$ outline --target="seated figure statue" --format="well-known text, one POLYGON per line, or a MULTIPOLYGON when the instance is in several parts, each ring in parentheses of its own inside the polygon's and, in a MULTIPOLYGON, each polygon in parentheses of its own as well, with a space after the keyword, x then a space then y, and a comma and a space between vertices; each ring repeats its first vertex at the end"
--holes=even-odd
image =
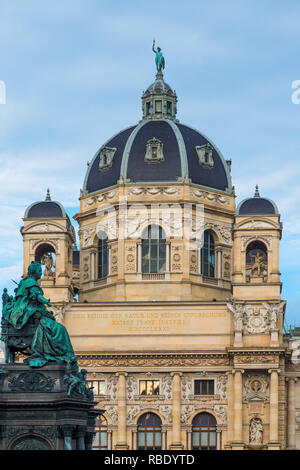
POLYGON ((38 284, 38 280, 42 275, 42 270, 40 262, 32 262, 28 268, 28 274, 25 278, 21 280, 15 292, 15 297, 12 298, 7 295, 3 295, 2 330, 2 334, 1 339, 5 342, 7 351, 6 358, 6 362, 14 362, 14 353, 17 351, 22 351, 29 346, 30 350, 30 354, 29 358, 25 360, 31 367, 41 367, 50 362, 65 362, 69 364, 77 362, 66 328, 61 324, 56 322, 52 313, 47 310, 46 306, 51 306, 50 300, 43 297, 43 291, 38 284))

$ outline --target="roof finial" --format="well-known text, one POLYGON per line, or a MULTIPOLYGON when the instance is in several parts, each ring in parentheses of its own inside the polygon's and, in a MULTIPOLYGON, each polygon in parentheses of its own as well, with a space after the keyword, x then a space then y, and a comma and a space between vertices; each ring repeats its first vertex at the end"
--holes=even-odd
POLYGON ((255 197, 256 198, 260 198, 259 188, 258 185, 256 185, 255 190, 254 198, 255 197))
POLYGON ((50 190, 48 187, 47 192, 46 199, 44 200, 48 201, 51 201, 50 190))

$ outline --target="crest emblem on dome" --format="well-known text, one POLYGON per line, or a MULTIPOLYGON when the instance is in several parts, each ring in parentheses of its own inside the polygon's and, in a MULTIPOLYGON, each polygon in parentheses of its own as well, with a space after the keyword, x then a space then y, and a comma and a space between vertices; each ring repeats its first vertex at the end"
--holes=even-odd
POLYGON ((147 141, 146 148, 145 161, 149 163, 159 163, 163 161, 164 161, 163 148, 163 143, 158 139, 154 137, 153 138, 147 141))
POLYGON ((108 169, 112 166, 113 159, 116 151, 117 150, 116 148, 104 147, 100 150, 100 154, 99 167, 100 171, 104 171, 108 169))
POLYGON ((214 162, 212 154, 213 152, 213 148, 208 142, 207 144, 200 146, 196 146, 195 148, 198 156, 199 162, 199 164, 205 168, 211 168, 214 166, 214 162))

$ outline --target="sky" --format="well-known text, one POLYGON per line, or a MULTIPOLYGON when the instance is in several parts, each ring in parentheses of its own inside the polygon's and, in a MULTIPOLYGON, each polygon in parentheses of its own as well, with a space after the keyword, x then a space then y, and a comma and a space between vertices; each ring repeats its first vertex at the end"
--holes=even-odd
POLYGON ((283 286, 282 297, 287 300, 286 322, 300 325, 300 184, 300 105, 292 102, 292 83, 300 79, 300 0, 195 0, 126 1, 122 0, 46 0, 42 2, 33 0, 0 0, 0 80, 6 84, 6 104, 0 104, 0 288, 14 289, 11 279, 19 280, 22 270, 22 239, 19 232, 26 207, 33 202, 45 199, 47 187, 51 190, 52 199, 60 201, 71 217, 78 211, 80 190, 83 184, 88 162, 105 141, 117 132, 141 120, 141 94, 155 78, 154 54, 151 50, 153 38, 163 51, 166 63, 165 79, 178 94, 178 117, 180 121, 198 129, 216 144, 226 159, 232 159, 232 178, 238 202, 254 194, 255 184, 259 185, 261 195, 273 199, 279 208, 283 225, 280 259, 283 286))

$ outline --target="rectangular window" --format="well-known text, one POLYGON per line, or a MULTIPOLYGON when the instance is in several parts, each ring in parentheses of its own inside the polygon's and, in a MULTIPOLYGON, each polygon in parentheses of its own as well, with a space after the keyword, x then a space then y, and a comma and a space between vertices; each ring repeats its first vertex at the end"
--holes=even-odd
POLYGON ((152 103, 148 102, 146 104, 146 115, 149 115, 150 114, 151 104, 152 103))
POLYGON ((141 380, 139 383, 139 394, 142 395, 159 395, 159 386, 160 382, 155 380, 141 380))
POLYGON ((162 111, 162 102, 160 99, 159 101, 155 101, 155 113, 161 113, 162 111))
POLYGON ((89 380, 91 381, 87 381, 87 385, 89 388, 93 387, 93 392, 95 396, 104 395, 106 391, 105 382, 104 380, 89 380))
POLYGON ((172 114, 172 103, 169 101, 167 101, 167 114, 172 114))
POLYGON ((194 383, 194 395, 214 395, 214 380, 195 380, 194 383))

